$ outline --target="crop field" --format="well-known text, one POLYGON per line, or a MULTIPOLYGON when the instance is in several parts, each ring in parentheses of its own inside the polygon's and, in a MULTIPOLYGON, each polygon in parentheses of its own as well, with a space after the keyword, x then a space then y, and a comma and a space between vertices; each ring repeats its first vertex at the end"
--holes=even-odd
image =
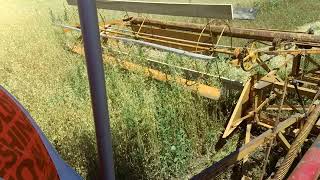
MULTIPOLYGON (((95 137, 86 69, 84 58, 69 51, 67 45, 74 37, 66 36, 62 29, 55 24, 62 23, 76 24, 78 21, 76 8, 68 6, 65 0, 48 1, 42 0, 1 0, 0 13, 0 84, 13 94, 27 109, 65 161, 77 171, 84 179, 93 179, 97 177, 97 158, 95 137)), ((186 179, 233 151, 237 145, 238 135, 234 136, 227 141, 223 147, 217 149, 217 143, 238 97, 239 93, 227 91, 219 101, 210 100, 188 91, 173 83, 165 83, 156 81, 137 73, 127 72, 116 66, 105 65, 106 79, 110 112, 114 157, 117 179, 186 179)), ((256 21, 237 21, 227 22, 234 26, 284 29, 305 31, 312 26, 318 34, 320 17, 318 11, 320 7, 320 0, 312 0, 305 1, 297 0, 227 0, 207 0, 203 2, 233 3, 240 6, 254 6, 260 8, 256 21)), ((220 72, 223 76, 241 81, 245 81, 248 75, 232 68, 223 56, 218 61, 220 72)), ((123 17, 125 12, 99 11, 107 20, 123 17)), ((135 49, 130 52, 130 60, 137 61, 143 59, 144 54, 135 49)), ((165 62, 180 62, 179 56, 165 56, 165 62)), ((207 21, 192 18, 190 21, 203 22, 207 21)), ((214 65, 208 72, 216 74, 214 65)), ((229 173, 223 178, 230 178, 229 173)), ((218 82, 209 82, 214 85, 218 82)))

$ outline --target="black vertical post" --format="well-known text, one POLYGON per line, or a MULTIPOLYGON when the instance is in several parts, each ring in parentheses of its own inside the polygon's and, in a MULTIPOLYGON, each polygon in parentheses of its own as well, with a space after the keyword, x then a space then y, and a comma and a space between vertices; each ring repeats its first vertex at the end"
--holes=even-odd
POLYGON ((78 8, 83 38, 87 68, 88 75, 91 95, 92 106, 94 118, 96 132, 96 136, 99 160, 99 165, 100 175, 99 179, 106 180, 114 180, 115 178, 114 174, 113 157, 111 135, 110 131, 109 114, 107 104, 104 70, 102 59, 102 54, 100 41, 100 37, 98 25, 98 20, 97 13, 96 4, 95 0, 77 0, 78 4, 78 8))

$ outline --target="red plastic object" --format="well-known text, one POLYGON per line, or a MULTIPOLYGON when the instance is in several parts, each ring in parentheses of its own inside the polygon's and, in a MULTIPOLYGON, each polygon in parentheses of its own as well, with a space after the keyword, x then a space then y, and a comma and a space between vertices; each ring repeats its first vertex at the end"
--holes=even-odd
POLYGON ((0 87, 0 179, 11 180, 19 179, 34 180, 44 180, 48 179, 53 180, 58 180, 59 178, 57 171, 53 162, 37 131, 33 126, 26 115, 6 92, 0 87))
POLYGON ((311 147, 305 154, 302 159, 292 173, 288 179, 289 180, 316 180, 319 178, 320 174, 320 136, 319 136, 311 147))

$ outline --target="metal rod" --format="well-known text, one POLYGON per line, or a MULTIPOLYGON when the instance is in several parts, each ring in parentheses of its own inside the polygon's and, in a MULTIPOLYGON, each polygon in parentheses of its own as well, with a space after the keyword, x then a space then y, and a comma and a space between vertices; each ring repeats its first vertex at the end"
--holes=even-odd
POLYGON ((294 86, 296 92, 298 96, 298 101, 303 109, 304 112, 306 117, 307 117, 307 112, 305 107, 304 104, 303 100, 299 92, 298 85, 297 86, 298 82, 294 80, 293 79, 292 83, 294 86))
POLYGON ((106 29, 106 32, 112 31, 115 32, 120 32, 131 33, 135 35, 141 36, 146 36, 155 38, 159 38, 174 41, 176 41, 184 43, 193 44, 203 45, 205 46, 212 47, 212 44, 208 43, 200 42, 189 40, 178 38, 170 37, 159 35, 155 33, 149 34, 151 33, 137 32, 136 32, 132 30, 123 29, 117 28, 112 28, 114 27, 106 29))
MULTIPOLYGON (((177 42, 170 40, 164 40, 156 37, 140 35, 141 33, 135 35, 133 34, 126 33, 120 32, 110 30, 106 31, 110 33, 122 35, 130 37, 134 37, 151 41, 155 41, 159 43, 163 43, 168 44, 181 46, 186 47, 192 48, 196 49, 197 47, 196 45, 189 44, 185 43, 177 42)), ((202 50, 206 50, 209 51, 210 49, 210 47, 207 47, 199 46, 198 45, 198 49, 202 50)))
MULTIPOLYGON (((275 39, 280 39, 286 41, 293 41, 297 43, 315 43, 320 44, 320 36, 300 32, 282 31, 278 30, 258 29, 252 29, 232 27, 227 27, 224 32, 223 36, 240 38, 260 40, 263 41, 268 41, 272 42, 275 39)), ((219 26, 214 25, 210 25, 206 27, 203 24, 185 23, 169 21, 163 21, 151 19, 146 19, 139 17, 135 17, 130 20, 130 24, 139 25, 143 22, 144 25, 162 28, 163 29, 170 29, 195 32, 199 33, 204 30, 204 33, 220 34, 225 27, 225 25, 219 26)))
MULTIPOLYGON (((161 45, 143 41, 139 40, 131 39, 123 37, 113 36, 108 35, 104 34, 100 34, 102 38, 103 37, 113 39, 129 44, 140 44, 138 45, 154 48, 160 50, 161 50, 174 53, 181 55, 198 59, 203 60, 212 60, 217 58, 215 57, 210 56, 194 53, 179 49, 169 47, 161 45)), ((72 30, 80 31, 80 29, 76 28, 72 28, 72 30)), ((68 26, 62 25, 61 25, 62 27, 69 28, 68 26)))
POLYGON ((194 53, 179 49, 169 47, 149 42, 142 41, 140 40, 130 39, 122 37, 112 36, 108 36, 104 34, 101 34, 102 37, 107 37, 122 41, 122 42, 130 44, 135 43, 133 44, 138 44, 142 46, 145 46, 153 48, 158 49, 169 52, 172 52, 177 54, 182 55, 199 59, 204 60, 212 60, 217 58, 215 57, 210 56, 194 53))
POLYGON ((105 77, 102 60, 102 55, 99 31, 98 24, 97 11, 95 1, 91 0, 77 0, 78 4, 78 8, 84 44, 85 53, 91 96, 92 106, 94 118, 98 151, 100 170, 100 175, 99 179, 106 180, 114 180, 115 178, 114 172, 113 157, 112 145, 110 128, 109 117, 106 94, 105 77))

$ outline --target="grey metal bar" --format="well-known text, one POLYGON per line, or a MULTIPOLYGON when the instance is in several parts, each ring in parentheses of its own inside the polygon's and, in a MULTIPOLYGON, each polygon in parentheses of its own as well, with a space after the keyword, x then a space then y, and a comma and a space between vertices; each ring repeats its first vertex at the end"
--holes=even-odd
MULTIPOLYGON (((181 16, 209 18, 222 19, 233 19, 233 8, 231 4, 223 4, 201 3, 187 3, 179 2, 181 3, 175 2, 155 2, 151 0, 147 1, 118 0, 95 0, 99 9, 104 9, 120 11, 125 11, 137 13, 156 14, 162 15, 181 16)), ((76 0, 67 0, 68 4, 72 5, 76 5, 76 0)))
MULTIPOLYGON (((101 37, 107 37, 105 38, 115 39, 123 42, 129 44, 140 44, 138 45, 154 48, 160 50, 161 50, 174 53, 185 56, 203 60, 211 60, 216 59, 216 57, 210 56, 194 53, 179 49, 169 47, 153 43, 139 40, 131 39, 123 37, 111 36, 104 34, 100 34, 101 37)), ((66 25, 59 25, 59 26, 70 29, 70 30, 81 31, 79 28, 74 27, 66 25)))
POLYGON ((99 179, 106 180, 114 180, 115 178, 114 172, 113 157, 111 135, 110 128, 108 107, 107 105, 106 90, 104 69, 102 61, 102 55, 98 25, 97 11, 95 1, 93 0, 77 0, 78 6, 79 15, 84 43, 85 54, 91 95, 92 106, 94 118, 98 151, 99 161, 99 172, 100 174, 99 179))
POLYGON ((102 36, 109 37, 115 39, 120 40, 123 42, 131 44, 130 43, 138 44, 142 46, 152 47, 153 48, 163 50, 168 52, 172 52, 181 55, 191 57, 203 60, 212 60, 217 58, 215 57, 210 56, 194 53, 179 49, 169 47, 153 43, 139 40, 125 38, 123 37, 118 37, 114 36, 112 37, 105 35, 100 35, 102 36))

